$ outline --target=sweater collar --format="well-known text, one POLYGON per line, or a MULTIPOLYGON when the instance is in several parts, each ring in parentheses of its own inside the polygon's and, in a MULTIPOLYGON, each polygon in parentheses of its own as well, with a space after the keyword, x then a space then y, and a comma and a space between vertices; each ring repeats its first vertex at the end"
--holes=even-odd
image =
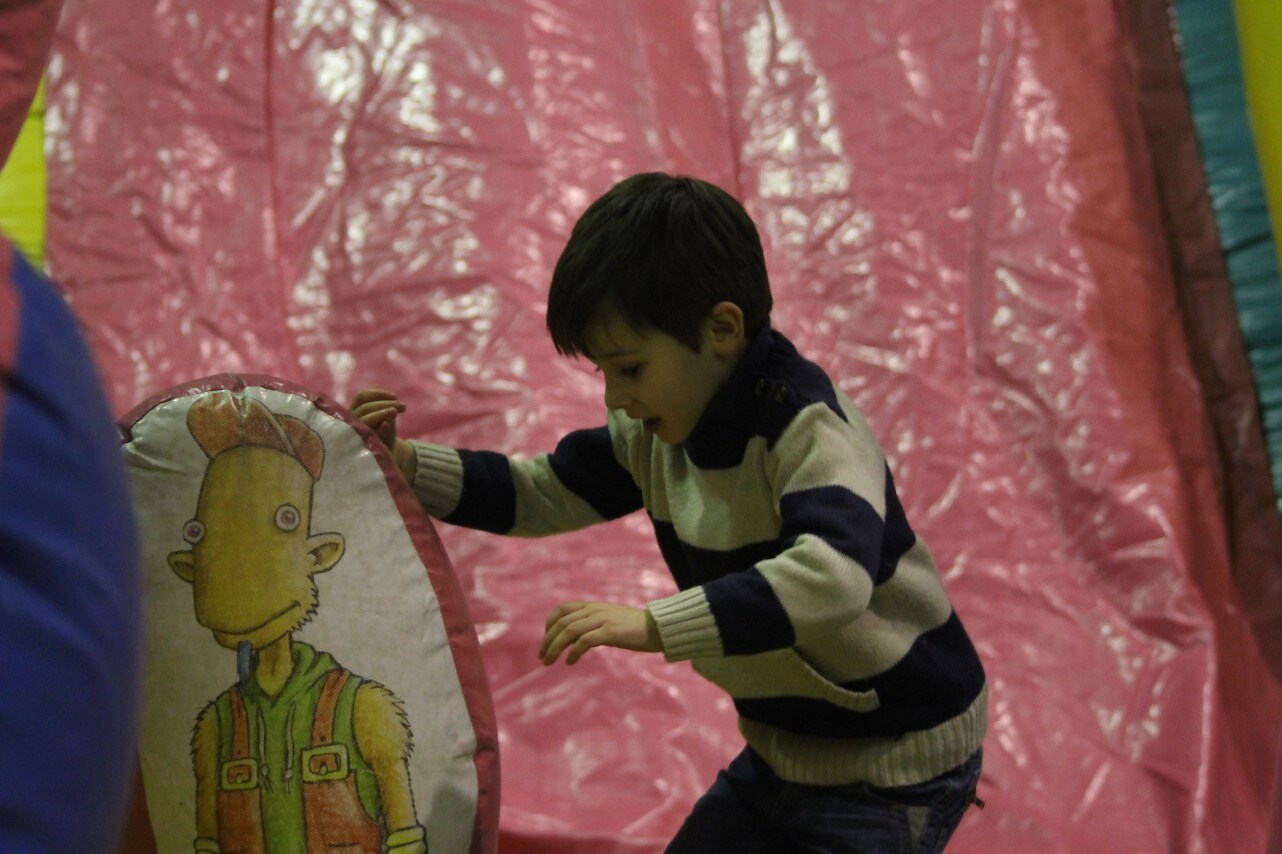
POLYGON ((752 406, 758 379, 764 374, 773 350, 780 343, 790 346, 784 337, 772 329, 767 321, 751 339, 748 347, 725 382, 705 409, 694 429, 684 443, 684 448, 693 461, 708 460, 723 456, 721 450, 730 438, 742 432, 745 428, 744 417, 752 406))

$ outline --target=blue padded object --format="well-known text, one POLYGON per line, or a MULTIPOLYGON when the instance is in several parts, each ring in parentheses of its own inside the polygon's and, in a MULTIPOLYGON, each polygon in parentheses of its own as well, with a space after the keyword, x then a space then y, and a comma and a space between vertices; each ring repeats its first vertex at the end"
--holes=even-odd
POLYGON ((0 767, 0 851, 7 853, 114 851, 123 821, 135 762, 136 719, 140 676, 140 605, 134 525, 118 443, 97 371, 73 315, 57 292, 4 241, 0 240, 0 511, 0 767))

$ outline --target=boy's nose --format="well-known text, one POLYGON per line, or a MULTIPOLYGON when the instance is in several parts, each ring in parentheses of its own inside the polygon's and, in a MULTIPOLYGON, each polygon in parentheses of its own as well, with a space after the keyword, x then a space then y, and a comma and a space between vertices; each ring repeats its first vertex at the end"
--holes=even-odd
POLYGON ((604 396, 604 402, 608 409, 624 409, 631 402, 630 397, 618 389, 611 383, 607 381, 604 396))

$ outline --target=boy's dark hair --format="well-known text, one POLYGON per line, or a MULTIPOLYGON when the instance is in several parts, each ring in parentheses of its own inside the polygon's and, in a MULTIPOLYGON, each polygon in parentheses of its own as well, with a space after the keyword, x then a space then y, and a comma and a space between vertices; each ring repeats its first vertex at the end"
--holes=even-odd
POLYGON ((620 181, 588 207, 576 224, 553 272, 548 299, 547 327, 557 351, 566 356, 588 355, 583 339, 603 310, 612 310, 636 329, 662 331, 697 351, 701 342, 701 325, 718 302, 731 301, 743 311, 746 334, 753 335, 766 323, 773 304, 758 230, 740 203, 715 185, 694 178, 654 172, 635 175, 620 181))

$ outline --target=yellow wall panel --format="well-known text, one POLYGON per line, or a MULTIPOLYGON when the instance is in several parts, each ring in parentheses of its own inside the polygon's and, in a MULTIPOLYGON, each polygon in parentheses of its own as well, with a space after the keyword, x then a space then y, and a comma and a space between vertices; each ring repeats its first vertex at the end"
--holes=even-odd
POLYGON ((12 151, 0 172, 0 229, 38 268, 43 267, 46 206, 46 172, 43 148, 44 88, 42 83, 12 151))
POLYGON ((1282 218, 1282 48, 1282 13, 1276 0, 1236 0, 1235 7, 1245 91, 1261 174, 1270 211, 1273 233, 1282 263, 1282 233, 1278 230, 1282 218))

